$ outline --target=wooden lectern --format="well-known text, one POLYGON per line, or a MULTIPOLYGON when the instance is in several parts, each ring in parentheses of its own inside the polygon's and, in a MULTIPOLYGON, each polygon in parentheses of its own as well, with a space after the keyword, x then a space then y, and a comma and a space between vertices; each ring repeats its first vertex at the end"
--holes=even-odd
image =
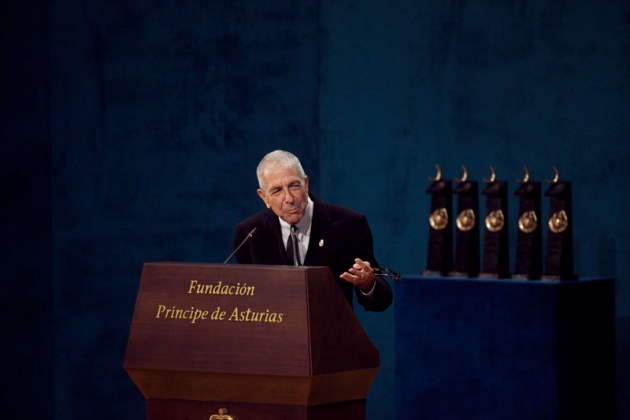
POLYGON ((327 267, 305 267, 176 263, 145 263, 143 269, 123 366, 147 401, 147 419, 156 419, 239 419, 273 420, 284 419, 360 419, 366 416, 366 397, 380 365, 378 352, 361 327, 353 311, 327 267))

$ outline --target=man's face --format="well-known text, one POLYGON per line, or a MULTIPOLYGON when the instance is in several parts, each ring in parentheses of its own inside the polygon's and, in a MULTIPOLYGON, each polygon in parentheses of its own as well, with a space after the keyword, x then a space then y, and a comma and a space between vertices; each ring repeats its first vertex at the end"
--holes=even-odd
POLYGON ((265 191, 258 189, 257 193, 264 202, 267 208, 271 208, 276 215, 290 224, 298 223, 304 215, 308 202, 308 177, 305 177, 304 181, 300 180, 296 170, 292 168, 267 169, 263 177, 265 191))

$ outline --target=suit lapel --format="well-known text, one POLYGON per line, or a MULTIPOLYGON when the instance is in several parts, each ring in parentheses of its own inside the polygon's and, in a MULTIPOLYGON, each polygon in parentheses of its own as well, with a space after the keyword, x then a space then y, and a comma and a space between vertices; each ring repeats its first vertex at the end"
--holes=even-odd
POLYGON ((304 265, 310 265, 315 266, 322 265, 326 265, 327 255, 326 239, 328 236, 328 227, 330 223, 330 217, 325 204, 318 200, 315 196, 310 195, 314 205, 312 222, 311 223, 311 236, 306 256, 304 261, 304 265))

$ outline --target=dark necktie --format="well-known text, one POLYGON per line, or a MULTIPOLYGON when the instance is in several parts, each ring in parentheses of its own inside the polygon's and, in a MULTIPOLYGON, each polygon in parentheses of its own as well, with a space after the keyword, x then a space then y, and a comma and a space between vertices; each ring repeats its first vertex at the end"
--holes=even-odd
POLYGON ((288 236, 286 250, 289 263, 297 267, 300 263, 299 248, 298 248, 296 232, 297 232, 297 228, 295 225, 291 225, 289 237, 288 236))

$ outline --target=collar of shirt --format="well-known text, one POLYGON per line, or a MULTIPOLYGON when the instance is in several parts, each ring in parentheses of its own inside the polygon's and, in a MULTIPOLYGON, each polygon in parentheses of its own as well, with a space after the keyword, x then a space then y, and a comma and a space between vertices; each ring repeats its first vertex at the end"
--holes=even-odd
MULTIPOLYGON (((309 196, 304 216, 302 218, 296 225, 297 229, 297 237, 301 259, 303 260, 306 254, 310 240, 310 235, 314 204, 309 196)), ((290 233, 290 224, 279 218, 282 233, 283 243, 286 244, 290 233)))

